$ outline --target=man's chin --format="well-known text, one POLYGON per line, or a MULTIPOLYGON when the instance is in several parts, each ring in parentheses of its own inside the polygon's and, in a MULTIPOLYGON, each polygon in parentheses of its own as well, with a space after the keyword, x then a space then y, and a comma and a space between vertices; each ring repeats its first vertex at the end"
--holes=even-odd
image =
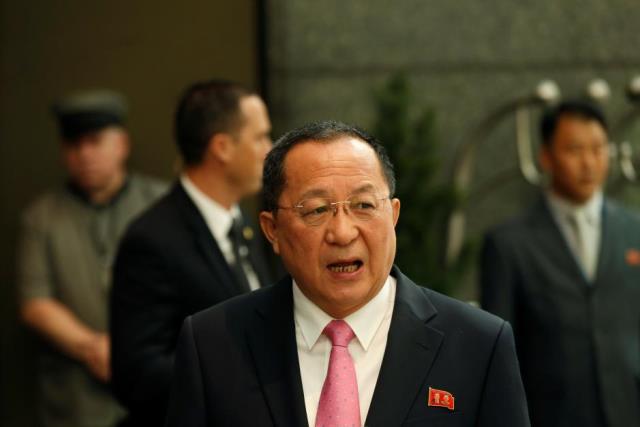
POLYGON ((572 199, 573 197, 573 202, 579 205, 582 204, 586 203, 592 198, 596 191, 595 189, 593 190, 588 190, 578 193, 574 193, 572 199))
POLYGON ((73 180, 74 184, 81 190, 86 193, 89 194, 100 192, 109 187, 108 181, 95 177, 85 177, 73 180))
POLYGON ((255 182, 251 184, 246 186, 243 192, 242 197, 250 197, 257 194, 258 192, 262 190, 262 181, 260 181, 256 183, 255 182))

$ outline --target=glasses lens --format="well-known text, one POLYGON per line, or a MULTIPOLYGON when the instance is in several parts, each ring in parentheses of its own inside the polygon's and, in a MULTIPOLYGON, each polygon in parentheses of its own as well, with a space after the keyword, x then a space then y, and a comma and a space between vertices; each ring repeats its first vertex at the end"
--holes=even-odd
POLYGON ((314 198, 303 201, 296 206, 298 213, 304 222, 311 225, 318 224, 329 218, 332 208, 329 200, 321 198, 314 198))
POLYGON ((301 219, 308 225, 318 225, 323 223, 329 219, 334 213, 338 205, 345 204, 347 213, 362 221, 367 221, 378 215, 383 201, 375 193, 365 193, 352 196, 348 200, 341 202, 334 202, 325 198, 315 198, 304 200, 294 207, 301 219))
POLYGON ((349 209, 357 219, 361 220, 368 220, 376 216, 380 208, 381 200, 374 194, 361 194, 354 196, 349 199, 349 209))

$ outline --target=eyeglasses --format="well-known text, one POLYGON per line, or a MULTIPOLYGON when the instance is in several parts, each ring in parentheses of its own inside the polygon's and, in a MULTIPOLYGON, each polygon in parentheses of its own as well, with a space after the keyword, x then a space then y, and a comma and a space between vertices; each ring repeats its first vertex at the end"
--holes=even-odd
POLYGON ((364 193, 351 196, 346 200, 342 201, 333 201, 329 198, 317 197, 304 200, 291 207, 284 207, 278 206, 277 209, 293 209, 306 225, 317 226, 327 222, 330 217, 336 215, 338 211, 339 205, 343 205, 346 214, 351 215, 356 219, 360 221, 367 221, 378 216, 382 210, 385 200, 390 199, 390 196, 380 198, 376 195, 372 193, 364 193))

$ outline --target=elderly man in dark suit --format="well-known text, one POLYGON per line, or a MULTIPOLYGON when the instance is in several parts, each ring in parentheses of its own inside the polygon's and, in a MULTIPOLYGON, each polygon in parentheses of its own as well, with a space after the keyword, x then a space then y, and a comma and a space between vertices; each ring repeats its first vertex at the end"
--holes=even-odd
POLYGON ((214 80, 195 84, 186 90, 178 106, 175 119, 176 141, 185 166, 182 175, 168 195, 160 200, 131 225, 123 239, 116 260, 111 308, 113 340, 113 378, 115 393, 130 412, 127 426, 161 426, 165 417, 170 388, 175 346, 182 321, 188 315, 229 298, 268 284, 268 271, 256 234, 246 221, 237 204, 244 197, 255 194, 260 188, 264 158, 271 147, 270 124, 265 105, 258 95, 232 82, 214 80))
POLYGON ((550 186, 529 211, 522 216, 496 228, 487 234, 482 257, 482 306, 512 322, 533 426, 623 427, 640 425, 640 222, 638 218, 602 195, 602 186, 607 176, 609 152, 605 118, 597 108, 582 102, 569 101, 561 104, 545 113, 542 122, 541 164, 550 176, 550 186))
POLYGON ((261 227, 290 274, 274 286, 234 299, 187 318, 180 335, 168 421, 169 427, 241 426, 430 426, 522 427, 530 425, 510 324, 490 314, 416 285, 393 265, 396 247, 395 227, 400 211, 400 201, 394 197, 394 171, 381 145, 359 129, 336 122, 321 122, 295 130, 282 137, 268 156, 263 177, 266 210, 260 214, 261 227))

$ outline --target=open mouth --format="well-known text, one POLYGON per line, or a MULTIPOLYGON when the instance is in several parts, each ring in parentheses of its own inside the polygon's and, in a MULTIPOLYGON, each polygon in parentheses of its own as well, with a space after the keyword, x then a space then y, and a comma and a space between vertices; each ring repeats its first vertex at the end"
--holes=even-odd
POLYGON ((328 269, 332 272, 337 273, 352 273, 360 269, 363 264, 361 260, 353 260, 355 261, 341 262, 333 263, 328 265, 328 269))

